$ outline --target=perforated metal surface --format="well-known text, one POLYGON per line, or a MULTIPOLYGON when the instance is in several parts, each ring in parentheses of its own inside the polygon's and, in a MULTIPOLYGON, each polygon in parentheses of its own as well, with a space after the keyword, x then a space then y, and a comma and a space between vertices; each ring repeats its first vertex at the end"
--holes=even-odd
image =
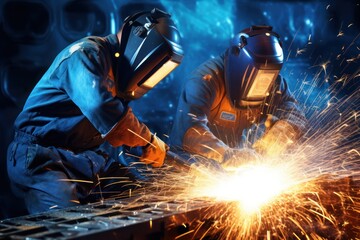
POLYGON ((207 221, 211 222, 211 219, 206 219, 206 212, 211 210, 214 206, 203 200, 196 200, 177 202, 140 201, 136 199, 128 198, 130 199, 109 200, 102 203, 97 203, 39 214, 4 220, 0 222, 0 238, 13 239, 93 239, 185 239, 203 236, 208 227, 203 223, 207 221))
MULTIPOLYGON (((170 200, 165 201, 144 196, 138 196, 133 198, 119 199, 110 199, 100 203, 95 203, 59 210, 55 210, 45 213, 14 218, 0 221, 0 239, 126 239, 136 240, 141 239, 157 240, 162 239, 177 239, 181 240, 188 239, 219 239, 232 229, 226 228, 226 223, 234 221, 230 212, 227 212, 230 202, 215 202, 210 199, 170 200)), ((325 176, 318 180, 319 190, 318 194, 311 194, 299 195, 299 200, 303 198, 321 199, 321 209, 335 217, 336 222, 328 221, 324 218, 320 219, 315 205, 306 206, 293 204, 288 207, 299 208, 309 207, 310 211, 304 210, 297 215, 293 212, 278 217, 282 219, 281 224, 274 222, 272 216, 264 216, 261 227, 254 232, 248 234, 256 239, 265 239, 270 233, 271 239, 285 239, 281 236, 288 236, 293 239, 293 232, 299 236, 319 236, 319 239, 358 239, 360 235, 359 227, 360 221, 359 216, 360 206, 358 201, 360 192, 359 190, 360 182, 351 178, 334 179, 325 176), (306 219, 300 217, 302 213, 306 214, 306 219), (310 213, 313 208, 314 214, 310 213)))

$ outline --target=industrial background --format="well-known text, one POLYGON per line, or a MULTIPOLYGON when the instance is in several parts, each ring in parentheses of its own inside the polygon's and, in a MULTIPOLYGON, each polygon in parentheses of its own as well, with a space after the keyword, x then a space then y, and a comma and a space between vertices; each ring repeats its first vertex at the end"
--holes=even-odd
MULTIPOLYGON (((226 49, 232 36, 237 32, 253 24, 270 24, 281 36, 285 52, 286 62, 281 73, 289 82, 291 90, 296 91, 299 84, 317 78, 316 86, 311 85, 314 96, 323 91, 325 99, 328 92, 328 87, 340 79, 350 79, 354 83, 348 85, 340 84, 335 86, 339 96, 353 95, 359 85, 360 37, 360 1, 352 0, 305 0, 301 1, 281 0, 185 0, 181 1, 173 0, 44 0, 0 0, 0 165, 0 219, 15 217, 24 214, 24 208, 21 199, 17 199, 11 192, 6 171, 6 154, 7 146, 13 138, 13 123, 32 88, 49 66, 57 54, 66 46, 76 40, 88 35, 104 36, 118 31, 125 17, 140 10, 157 7, 171 13, 182 36, 185 57, 181 65, 143 98, 132 102, 133 111, 166 141, 166 137, 169 133, 175 112, 180 89, 190 72, 198 65, 209 58, 217 55, 226 49)), ((312 100, 299 94, 299 101, 309 105, 315 104, 312 100)))

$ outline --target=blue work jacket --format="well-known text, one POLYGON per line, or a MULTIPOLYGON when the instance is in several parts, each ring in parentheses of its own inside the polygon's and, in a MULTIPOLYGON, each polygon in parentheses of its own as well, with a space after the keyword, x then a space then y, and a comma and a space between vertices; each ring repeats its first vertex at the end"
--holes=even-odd
POLYGON ((103 136, 107 134, 121 118, 127 107, 127 101, 116 97, 115 85, 113 72, 114 64, 114 54, 118 51, 119 45, 117 36, 113 34, 105 37, 86 37, 72 44, 60 52, 50 67, 37 84, 29 96, 22 111, 15 121, 15 130, 23 132, 35 137, 42 146, 51 146, 62 147, 74 151, 80 151, 98 146, 104 142, 103 136))

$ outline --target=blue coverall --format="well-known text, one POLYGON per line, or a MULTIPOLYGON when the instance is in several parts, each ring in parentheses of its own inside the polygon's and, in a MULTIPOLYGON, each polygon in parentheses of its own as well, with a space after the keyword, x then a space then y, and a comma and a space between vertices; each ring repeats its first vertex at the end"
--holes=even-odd
MULTIPOLYGON (((105 180, 101 180, 102 177, 124 177, 127 184, 133 180, 133 176, 116 161, 98 148, 105 140, 114 146, 126 145, 131 147, 147 145, 145 141, 126 130, 132 129, 145 139, 150 140, 151 133, 147 127, 138 121, 125 100, 116 97, 116 93, 114 73, 121 72, 116 63, 116 54, 119 50, 119 42, 117 36, 113 34, 105 37, 87 37, 72 44, 63 50, 56 58, 50 67, 37 84, 29 96, 22 111, 15 121, 15 138, 8 148, 7 167, 10 180, 16 193, 23 198, 30 213, 42 212, 51 209, 72 206, 87 201, 94 187, 105 180), (81 182, 75 180, 86 180, 81 182)), ((113 184, 117 186, 121 189, 121 184, 113 184)))
MULTIPOLYGON (((224 151, 230 147, 235 148, 244 146, 244 140, 253 142, 258 134, 254 134, 250 137, 248 130, 261 123, 264 123, 271 115, 272 123, 276 120, 285 120, 293 126, 299 133, 306 131, 306 119, 298 104, 289 91, 286 81, 279 75, 268 96, 260 106, 254 107, 235 108, 231 103, 226 92, 224 73, 224 60, 226 52, 219 56, 205 62, 196 69, 185 84, 180 96, 176 115, 170 137, 171 148, 175 151, 184 151, 195 154, 221 162, 224 151)), ((240 86, 230 86, 235 88, 240 86)))

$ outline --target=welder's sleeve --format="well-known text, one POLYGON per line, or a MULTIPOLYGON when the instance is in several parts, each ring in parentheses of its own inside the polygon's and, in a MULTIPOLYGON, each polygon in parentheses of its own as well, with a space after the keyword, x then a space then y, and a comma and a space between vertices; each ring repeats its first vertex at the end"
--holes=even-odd
POLYGON ((275 123, 277 119, 284 121, 291 125, 294 130, 295 134, 295 139, 301 137, 307 130, 307 120, 303 111, 302 107, 294 97, 290 91, 286 82, 284 78, 280 78, 281 80, 280 87, 281 97, 279 102, 275 107, 272 112, 272 114, 276 120, 273 122, 275 123))
POLYGON ((281 96, 274 96, 279 98, 277 103, 270 103, 275 106, 270 113, 272 117, 272 121, 264 135, 253 144, 253 148, 258 152, 266 156, 275 157, 280 155, 293 146, 296 142, 307 130, 307 121, 305 115, 300 106, 290 92, 288 88, 285 80, 281 78, 281 80, 279 88, 275 94, 281 94, 281 96))
POLYGON ((296 141, 299 133, 295 129, 289 122, 282 120, 278 120, 264 135, 253 144, 253 149, 264 156, 271 157, 277 157, 288 150, 296 141))
POLYGON ((147 126, 139 121, 133 113, 131 108, 129 106, 123 117, 114 126, 108 133, 102 135, 103 138, 108 141, 111 145, 116 146, 126 145, 132 147, 141 146, 145 146, 150 142, 151 138, 151 133, 147 126))
POLYGON ((217 161, 222 163, 224 154, 229 148, 226 144, 216 137, 209 129, 206 125, 198 124, 188 129, 185 134, 183 140, 183 149, 191 153, 200 155, 217 161))
POLYGON ((62 86, 71 99, 86 117, 99 132, 104 139, 114 146, 119 146, 124 144, 130 146, 145 146, 151 138, 151 134, 149 130, 143 123, 139 122, 131 110, 122 100, 116 97, 114 80, 108 75, 112 65, 111 59, 106 52, 102 52, 95 48, 90 47, 78 50, 73 53, 68 60, 67 69, 65 70, 63 79, 66 79, 62 86))
POLYGON ((177 114, 174 124, 171 137, 173 143, 189 153, 196 154, 221 162, 223 159, 223 154, 229 147, 223 142, 215 136, 207 126, 208 121, 207 116, 209 114, 211 106, 216 95, 217 88, 216 81, 203 79, 206 74, 198 74, 188 80, 180 96, 177 114))

